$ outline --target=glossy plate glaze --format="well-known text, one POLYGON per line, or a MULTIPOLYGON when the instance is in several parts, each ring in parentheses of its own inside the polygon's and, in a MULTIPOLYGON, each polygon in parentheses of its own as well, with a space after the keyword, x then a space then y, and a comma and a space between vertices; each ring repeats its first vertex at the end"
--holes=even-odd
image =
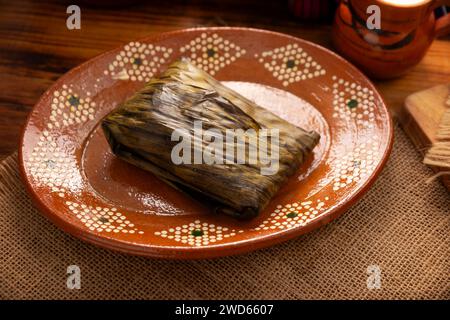
POLYGON ((386 107, 373 85, 356 69, 337 55, 319 46, 294 37, 266 31, 240 28, 200 28, 167 33, 154 38, 135 41, 99 56, 74 69, 59 79, 43 96, 31 112, 24 130, 20 151, 20 160, 23 177, 34 200, 43 213, 64 230, 82 239, 100 246, 132 254, 155 257, 189 259, 214 257, 240 253, 271 245, 297 236, 327 223, 341 214, 369 188, 387 160, 393 141, 392 124, 386 107), (321 133, 321 141, 308 161, 281 189, 258 218, 244 222, 212 213, 210 207, 173 189, 153 176, 118 159, 111 154, 104 136, 98 125, 104 116, 172 62, 182 57, 186 57, 230 87, 293 124, 321 133))

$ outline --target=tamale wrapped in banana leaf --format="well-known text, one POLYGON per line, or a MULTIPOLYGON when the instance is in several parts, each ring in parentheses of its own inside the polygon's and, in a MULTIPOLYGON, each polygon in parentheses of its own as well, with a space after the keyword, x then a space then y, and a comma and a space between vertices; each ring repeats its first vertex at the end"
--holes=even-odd
POLYGON ((139 91, 104 118, 102 122, 102 128, 114 154, 124 160, 152 173, 164 181, 198 199, 204 198, 215 205, 217 211, 241 218, 254 217, 265 207, 281 186, 299 167, 321 138, 315 131, 308 132, 289 123, 228 88, 186 60, 182 60, 172 64, 157 78, 152 79, 139 91), (219 153, 216 147, 213 159, 220 158, 224 161, 208 161, 206 156, 200 156, 211 146, 211 142, 217 142, 231 130, 240 130, 251 133, 244 139, 223 139, 223 147, 219 153), (180 154, 185 161, 174 161, 173 154, 181 140, 173 140, 174 131, 185 133, 183 137, 192 142, 193 151, 188 155, 185 148, 180 154), (266 146, 269 151, 261 156, 255 161, 235 161, 233 157, 237 155, 240 146, 244 148, 246 160, 252 156, 249 150, 258 150, 262 146, 266 146), (251 134, 264 129, 274 130, 279 136, 266 139, 251 134), (262 169, 268 165, 268 158, 277 160, 276 172, 264 174, 262 169), (209 140, 195 132, 199 122, 203 130, 210 132, 209 140))

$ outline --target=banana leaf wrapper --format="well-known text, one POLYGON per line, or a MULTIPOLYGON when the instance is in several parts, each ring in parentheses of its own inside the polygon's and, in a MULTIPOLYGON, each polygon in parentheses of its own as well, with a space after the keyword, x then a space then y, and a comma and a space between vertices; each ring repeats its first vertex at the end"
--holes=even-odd
MULTIPOLYGON (((306 131, 289 123, 225 86, 186 60, 182 60, 171 64, 166 71, 157 78, 152 79, 139 91, 104 118, 102 124, 105 135, 114 154, 128 162, 152 173, 175 188, 187 193, 197 199, 206 200, 214 205, 217 211, 239 218, 250 218, 255 216, 265 207, 281 186, 299 167, 317 144, 320 138, 319 134, 313 131, 306 131), (193 127, 196 120, 202 121, 204 131, 213 128, 225 135, 225 130, 230 129, 257 130, 264 129, 279 129, 279 167, 276 174, 266 175, 261 174, 262 160, 252 164, 247 163, 191 164, 175 164, 171 157, 172 148, 179 142, 170 140, 174 129, 187 129, 194 146, 205 148, 209 143, 195 137, 193 127)), ((258 138, 245 140, 246 151, 262 141, 258 138)), ((267 157, 272 157, 269 138, 267 157)), ((224 141, 224 155, 226 146, 224 141)))

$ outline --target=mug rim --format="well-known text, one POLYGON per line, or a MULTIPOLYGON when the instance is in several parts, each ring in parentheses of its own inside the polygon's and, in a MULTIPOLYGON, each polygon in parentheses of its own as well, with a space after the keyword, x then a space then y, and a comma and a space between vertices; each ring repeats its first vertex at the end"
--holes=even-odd
POLYGON ((376 0, 376 2, 380 2, 382 4, 386 6, 394 7, 411 8, 415 8, 427 5, 428 5, 435 0, 409 0, 412 1, 417 1, 414 3, 406 3, 408 2, 402 3, 395 3, 396 0, 376 0))

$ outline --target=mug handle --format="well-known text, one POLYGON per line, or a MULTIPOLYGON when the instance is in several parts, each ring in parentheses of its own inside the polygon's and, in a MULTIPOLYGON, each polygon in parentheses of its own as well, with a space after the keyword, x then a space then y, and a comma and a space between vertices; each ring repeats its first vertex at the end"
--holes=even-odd
MULTIPOLYGON (((448 34, 450 34, 450 12, 447 12, 447 13, 437 19, 436 18, 435 29, 435 37, 439 37, 444 36, 448 34)), ((441 6, 449 6, 450 8, 450 0, 438 0, 433 7, 435 9, 441 6)))

